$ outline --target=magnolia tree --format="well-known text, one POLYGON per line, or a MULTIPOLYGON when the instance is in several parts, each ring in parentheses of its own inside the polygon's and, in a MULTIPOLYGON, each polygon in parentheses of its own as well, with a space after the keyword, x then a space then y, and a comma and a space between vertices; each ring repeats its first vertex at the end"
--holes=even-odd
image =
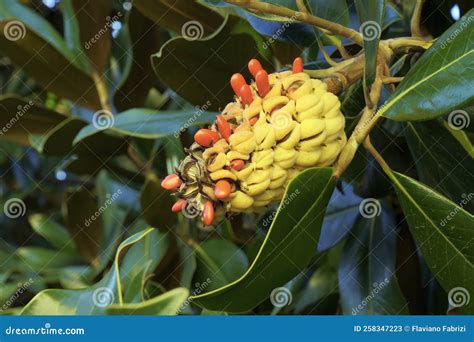
POLYGON ((313 0, 229 1, 105 0, 97 1, 62 0, 58 2, 5 0, 0 3, 0 44, 1 66, 0 126, 2 212, 0 238, 1 310, 3 314, 44 315, 135 314, 139 315, 280 314, 474 314, 474 268, 474 155, 471 116, 474 100, 474 10, 465 1, 313 0))

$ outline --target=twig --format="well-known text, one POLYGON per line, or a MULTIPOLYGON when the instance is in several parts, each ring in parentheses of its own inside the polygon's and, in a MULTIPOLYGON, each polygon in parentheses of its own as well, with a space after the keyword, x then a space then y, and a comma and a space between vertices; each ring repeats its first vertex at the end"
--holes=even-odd
POLYGON ((424 0, 417 0, 415 6, 413 14, 411 20, 411 33, 413 37, 422 37, 421 28, 421 17, 424 0))
POLYGON ((101 104, 102 110, 106 111, 112 115, 112 110, 109 99, 107 88, 100 75, 93 71, 92 75, 99 98, 101 104))
POLYGON ((370 136, 367 136, 365 140, 364 141, 363 145, 366 150, 369 151, 374 158, 379 163, 383 170, 387 173, 391 173, 391 169, 387 163, 380 154, 371 143, 370 136))
POLYGON ((382 77, 382 80, 383 84, 388 84, 399 83, 405 78, 403 77, 390 77, 386 76, 388 77, 382 77))
POLYGON ((243 8, 247 8, 249 10, 260 13, 271 14, 289 18, 310 24, 322 29, 326 30, 336 35, 340 35, 349 39, 362 46, 363 44, 363 37, 359 32, 344 26, 304 12, 291 10, 291 9, 274 5, 269 3, 265 3, 253 0, 227 0, 227 2, 243 8))
POLYGON ((360 119, 352 134, 348 140, 334 166, 334 170, 333 175, 335 178, 339 178, 347 168, 354 157, 357 150, 360 145, 366 138, 380 117, 376 115, 377 105, 380 99, 383 82, 382 84, 383 65, 379 65, 377 68, 375 80, 369 93, 366 100, 367 102, 366 106, 363 111, 360 119))

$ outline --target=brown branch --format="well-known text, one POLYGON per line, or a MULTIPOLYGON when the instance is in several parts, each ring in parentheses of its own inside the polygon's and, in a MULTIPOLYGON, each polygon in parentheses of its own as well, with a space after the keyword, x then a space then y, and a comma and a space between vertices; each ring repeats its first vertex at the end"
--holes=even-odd
POLYGON ((421 17, 424 0, 417 0, 415 6, 413 14, 411 20, 411 33, 413 37, 422 37, 421 26, 421 17))
POLYGON ((288 18, 313 25, 321 29, 326 30, 336 35, 340 35, 349 39, 350 39, 359 45, 363 46, 363 37, 359 32, 339 24, 304 12, 291 10, 291 9, 274 5, 269 3, 265 3, 253 0, 227 0, 227 2, 254 12, 268 14, 272 14, 288 18))

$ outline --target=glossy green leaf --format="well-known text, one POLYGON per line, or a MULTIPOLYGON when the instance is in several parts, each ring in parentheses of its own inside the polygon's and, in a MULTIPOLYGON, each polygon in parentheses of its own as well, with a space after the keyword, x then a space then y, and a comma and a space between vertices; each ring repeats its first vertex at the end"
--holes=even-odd
POLYGON ((0 20, 11 19, 15 19, 14 24, 10 24, 10 31, 13 37, 12 41, 18 38, 18 40, 28 39, 27 35, 29 30, 43 39, 57 51, 73 64, 80 69, 87 71, 88 67, 87 63, 84 63, 83 56, 75 54, 78 53, 68 45, 63 39, 57 30, 53 27, 49 21, 44 18, 38 13, 27 6, 21 4, 21 2, 17 0, 4 0, 0 2, 0 20), (12 28, 19 28, 16 32, 12 28), (28 27, 28 31, 24 29, 28 27))
POLYGON ((150 62, 150 56, 160 49, 161 38, 159 32, 159 26, 155 25, 151 20, 144 16, 135 8, 136 4, 132 8, 125 26, 122 30, 128 30, 130 38, 130 47, 120 47, 118 53, 118 59, 124 59, 131 55, 130 66, 126 72, 127 76, 114 95, 114 102, 119 112, 130 108, 137 107, 143 107, 149 91, 156 83, 157 80, 150 62))
POLYGON ((190 292, 185 288, 176 288, 161 295, 140 303, 136 304, 112 305, 107 308, 107 314, 112 315, 175 315, 179 314, 180 308, 186 300, 190 292))
MULTIPOLYGON (((120 259, 127 256, 127 250, 137 243, 141 241, 154 231, 152 228, 133 235, 121 243, 116 253, 114 264, 112 269, 96 284, 91 287, 79 290, 47 289, 39 293, 26 305, 22 311, 21 315, 77 315, 104 314, 108 305, 119 302, 122 295, 122 284, 120 280, 123 274, 120 271, 120 259)), ((138 264, 142 261, 135 259, 138 264)))
POLYGON ((103 228, 97 206, 97 200, 95 195, 91 190, 84 187, 70 192, 66 196, 63 206, 63 211, 65 224, 74 240, 77 249, 82 256, 96 268, 99 267, 98 253, 101 242, 103 228))
POLYGON ((362 199, 354 193, 353 187, 349 184, 344 182, 342 185, 341 191, 337 188, 333 193, 326 211, 321 232, 321 236, 318 243, 318 251, 323 251, 332 247, 341 241, 348 233, 350 231, 359 215, 359 205, 362 199))
POLYGON ((39 152, 57 156, 66 156, 77 155, 84 158, 99 159, 103 163, 109 161, 112 157, 126 153, 127 149, 127 142, 124 138, 110 135, 102 131, 99 132, 82 140, 77 144, 73 145, 73 141, 82 128, 87 127, 87 122, 81 119, 74 117, 69 117, 44 134, 36 136, 34 140, 34 146, 39 152))
POLYGON ((67 230, 62 226, 56 222, 50 217, 44 214, 34 214, 29 217, 30 224, 35 232, 40 235, 48 241, 51 245, 57 249, 61 250, 62 249, 70 251, 74 251, 75 247, 74 242, 71 237, 67 230))
MULTIPOLYGON (((29 28, 25 27, 23 38, 14 40, 7 39, 5 35, 1 35, 0 40, 0 52, 11 59, 14 64, 21 68, 27 74, 37 81, 44 89, 54 92, 59 96, 69 99, 82 106, 93 109, 100 109, 100 103, 93 79, 73 63, 45 39, 29 28)), ((2 32, 13 25, 17 24, 16 20, 8 19, 0 21, 0 29, 2 32)))
POLYGON ((474 100, 474 92, 468 90, 473 81, 474 59, 474 41, 472 37, 474 33, 474 27, 467 22, 474 14, 474 8, 436 40, 436 41, 423 55, 415 65, 408 73, 392 95, 379 110, 377 114, 398 121, 426 120, 444 115, 453 110, 462 108, 474 100))
POLYGON ((384 201, 370 200, 365 203, 368 212, 369 204, 374 210, 370 213, 374 213, 373 217, 360 217, 346 242, 340 259, 339 276, 340 300, 343 313, 347 315, 392 315, 407 314, 407 304, 401 293, 395 274, 397 237, 395 217, 389 205, 384 201))
POLYGON ((224 18, 220 14, 206 6, 196 1, 180 1, 158 0, 154 1, 144 0, 135 0, 133 4, 142 14, 150 19, 160 26, 174 31, 180 34, 185 30, 190 21, 197 30, 199 36, 203 37, 212 33, 219 28, 224 18))
MULTIPOLYGON (((420 123, 413 122, 407 123, 405 133, 409 146, 414 159, 419 178, 424 183, 443 194, 455 202, 460 202, 474 187, 474 161, 471 157, 441 123, 434 120, 420 123)), ((474 201, 469 201, 464 207, 468 212, 474 213, 474 201)))
POLYGON ((203 106, 208 103, 208 110, 218 110, 223 108, 227 103, 232 101, 234 95, 229 83, 231 76, 237 72, 242 72, 246 79, 250 79, 250 75, 247 69, 247 64, 250 59, 255 58, 259 59, 265 69, 271 71, 272 67, 264 55, 270 51, 263 49, 263 38, 255 32, 251 26, 244 20, 229 16, 224 25, 214 34, 202 40, 191 40, 187 37, 179 37, 172 39, 165 43, 159 52, 151 57, 155 72, 160 80, 182 97, 194 105, 203 106))
POLYGON ((57 125, 67 119, 67 116, 44 107, 42 104, 27 99, 9 95, 0 97, 0 138, 24 145, 30 145, 29 135, 34 134, 45 134, 52 130, 57 125))
POLYGON ((83 259, 73 252, 66 250, 56 250, 39 247, 28 246, 26 247, 21 247, 17 249, 16 254, 24 265, 32 271, 39 272, 47 272, 53 269, 61 268, 70 265, 79 265, 83 263, 83 259))
POLYGON ((112 32, 112 22, 118 22, 123 16, 123 11, 117 11, 112 16, 112 0, 91 1, 75 0, 66 0, 66 3, 70 3, 72 19, 77 22, 79 30, 76 33, 76 42, 80 45, 75 47, 76 51, 88 58, 90 64, 97 72, 102 73, 107 67, 109 60, 111 46, 112 32))
POLYGON ((80 64, 82 69, 85 70, 90 71, 91 67, 88 60, 83 48, 84 44, 82 44, 80 34, 81 36, 81 29, 79 23, 77 14, 74 9, 73 0, 64 0, 59 3, 60 8, 63 16, 63 21, 64 39, 66 44, 68 48, 77 59, 80 64))
MULTIPOLYGON (((210 112, 194 111, 173 111, 161 112, 150 109, 131 109, 116 116, 113 125, 109 130, 123 135, 149 139, 153 139, 175 134, 180 134, 181 131, 190 126, 203 124, 215 121, 216 113, 210 112)), ((74 141, 76 143, 101 131, 91 124, 85 127, 79 132, 74 141)))
POLYGON ((197 258, 197 266, 195 275, 195 279, 198 283, 206 285, 203 291, 208 292, 226 285, 236 280, 243 275, 248 268, 249 264, 247 257, 243 251, 230 241, 218 239, 213 239, 201 243, 195 250, 197 258))
POLYGON ((375 77, 377 55, 378 51, 378 47, 382 30, 383 17, 385 12, 385 0, 357 0, 355 3, 360 23, 360 31, 364 39, 365 64, 364 75, 364 84, 369 89, 375 77))
MULTIPOLYGON (((408 222, 410 230, 431 272, 438 280, 447 293, 456 288, 462 288, 469 293, 474 293, 474 256, 472 252, 474 248, 474 217, 461 207, 468 201, 473 199, 472 192, 457 205, 417 181, 399 173, 388 173, 394 185, 404 213, 408 222)), ((464 303, 460 308, 466 314, 474 314, 474 303, 470 301, 464 303)))
POLYGON ((322 222, 327 205, 335 184, 331 168, 313 168, 302 172, 289 184, 283 200, 284 206, 280 206, 279 210, 256 257, 245 274, 237 280, 223 287, 204 294, 192 297, 193 302, 207 309, 214 310, 224 310, 228 312, 243 312, 251 309, 267 299, 273 289, 283 285, 301 272, 310 261, 318 243, 322 222))

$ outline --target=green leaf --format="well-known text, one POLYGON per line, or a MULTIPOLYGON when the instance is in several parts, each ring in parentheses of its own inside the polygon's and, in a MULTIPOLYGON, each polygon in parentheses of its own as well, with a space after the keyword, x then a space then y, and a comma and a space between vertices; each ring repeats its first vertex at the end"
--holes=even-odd
POLYGON ((54 247, 59 250, 63 249, 69 251, 74 251, 75 247, 74 243, 70 235, 66 229, 62 226, 52 220, 52 218, 44 214, 34 214, 29 217, 29 222, 34 231, 38 234, 42 236, 46 240, 54 247))
POLYGON ((462 18, 458 21, 440 37, 436 41, 423 55, 415 65, 408 73, 392 95, 378 111, 378 115, 399 121, 427 120, 446 114, 455 109, 460 109, 474 100, 474 92, 467 90, 473 82, 474 58, 474 41, 472 37, 474 33, 474 27, 466 21, 474 15, 474 8, 462 18))
POLYGON ((357 0, 355 3, 360 23, 360 32, 362 33, 364 40, 365 61, 364 78, 364 87, 369 88, 374 80, 375 76, 378 47, 382 30, 382 25, 385 8, 385 0, 357 0))
POLYGON ((395 217, 389 205, 384 201, 373 200, 366 202, 366 206, 372 205, 374 209, 372 217, 360 217, 347 240, 340 259, 339 276, 340 300, 343 313, 347 315, 389 315, 408 314, 406 302, 402 295, 395 275, 397 235, 395 217))
POLYGON ((65 224, 73 238, 79 252, 95 268, 99 268, 99 262, 97 258, 102 236, 102 222, 99 216, 96 196, 88 189, 84 187, 66 194, 65 200, 63 203, 63 211, 65 224))
POLYGON ((84 120, 74 117, 70 117, 60 123, 44 134, 34 137, 33 142, 35 149, 42 153, 58 156, 67 156, 76 155, 84 158, 95 159, 99 160, 101 166, 115 156, 126 153, 127 149, 127 141, 121 137, 111 135, 101 131, 80 141, 78 144, 73 145, 73 141, 76 136, 87 124, 84 120))
POLYGON ((139 242, 155 230, 148 229, 131 236, 121 243, 116 253, 113 268, 96 284, 91 287, 79 290, 46 289, 37 294, 24 308, 20 314, 25 315, 98 315, 106 313, 106 306, 120 301, 122 294, 121 274, 119 261, 122 257, 127 255, 127 250, 135 244, 139 242))
POLYGON ((224 286, 236 280, 244 274, 249 265, 247 257, 243 251, 230 241, 217 239, 213 239, 201 243, 195 250, 197 258, 197 266, 195 275, 195 279, 198 283, 202 284, 206 283, 208 285, 202 291, 207 292, 224 286))
MULTIPOLYGON (((1 35, 0 40, 0 50, 4 56, 9 57, 15 65, 21 68, 27 74, 37 81, 44 89, 55 93, 59 96, 69 99, 82 106, 95 110, 100 108, 100 103, 93 79, 72 62, 72 60, 65 57, 61 51, 57 49, 47 41, 29 28, 25 28, 25 33, 23 38, 14 40, 7 39, 5 35, 1 35)), ((0 27, 1 33, 19 22, 10 19, 0 21, 0 27)))
POLYGON ((30 145, 29 136, 33 134, 46 134, 57 125, 67 119, 65 115, 46 108, 41 104, 27 99, 14 96, 2 96, 0 99, 0 135, 3 139, 24 145, 30 145))
POLYGON ((78 62, 83 70, 90 71, 91 67, 83 49, 83 45, 81 42, 81 36, 80 38, 81 30, 79 26, 77 12, 76 14, 73 5, 73 0, 64 0, 59 3, 63 16, 64 41, 67 45, 69 50, 75 55, 78 60, 78 62))
POLYGON ((219 28, 223 21, 222 16, 218 13, 196 1, 176 1, 172 3, 168 1, 164 0, 148 1, 150 0, 134 0, 133 4, 142 14, 150 19, 160 26, 174 31, 180 34, 185 30, 191 21, 201 37, 209 35, 219 28))
POLYGON ((73 265, 79 265, 83 263, 83 259, 77 255, 77 254, 67 250, 56 250, 39 247, 27 246, 29 247, 21 247, 17 249, 16 254, 24 265, 25 265, 30 269, 36 272, 47 272, 51 270, 73 265))
MULTIPOLYGON (((474 244, 474 217, 462 208, 466 201, 473 200, 472 192, 458 205, 448 200, 424 185, 402 174, 389 172, 388 174, 394 185, 404 213, 408 222, 410 230, 418 246, 432 273, 439 281, 446 292, 462 287, 469 293, 474 293, 474 244)), ((470 301, 460 308, 465 314, 474 314, 474 303, 470 301)))
POLYGON ((324 213, 335 184, 331 168, 314 168, 303 171, 289 185, 282 201, 285 205, 280 207, 278 212, 256 257, 245 274, 237 280, 219 289, 200 295, 192 297, 193 302, 209 310, 224 310, 228 312, 244 312, 253 308, 268 298, 272 290, 286 283, 302 271, 309 263, 317 245, 324 213))
POLYGON ((353 226, 359 215, 359 205, 362 199, 354 193, 353 185, 343 182, 341 192, 338 188, 334 191, 328 205, 321 230, 321 236, 318 243, 318 251, 323 251, 328 249, 339 243, 347 234, 353 226))
POLYGON ((250 80, 250 74, 247 70, 247 64, 250 59, 255 58, 259 59, 265 69, 270 71, 272 67, 264 56, 270 51, 263 49, 263 38, 255 32, 251 26, 244 20, 229 15, 227 20, 216 33, 202 40, 191 40, 187 37, 178 37, 170 40, 164 44, 159 52, 151 57, 155 72, 160 80, 182 97, 194 105, 202 106, 209 102, 208 109, 213 110, 219 110, 232 100, 234 95, 229 83, 231 76, 237 72, 242 72, 245 78, 250 80))
MULTIPOLYGON (((116 116, 113 126, 109 130, 123 135, 149 139, 154 139, 174 134, 180 134, 181 131, 190 126, 203 124, 215 121, 216 113, 203 111, 194 111, 194 115, 191 111, 172 111, 160 112, 150 109, 131 109, 116 116)), ((74 144, 101 131, 91 124, 83 128, 78 134, 74 140, 74 144)))
POLYGON ((161 295, 137 304, 129 304, 117 305, 115 304, 107 307, 107 314, 112 315, 178 315, 181 307, 188 297, 189 291, 185 288, 176 288, 161 295))
POLYGON ((159 27, 146 17, 141 14, 136 8, 136 3, 134 3, 125 26, 121 30, 128 30, 130 37, 130 48, 119 48, 119 59, 126 58, 131 56, 130 67, 127 72, 127 78, 114 95, 114 103, 119 111, 123 111, 129 108, 139 107, 143 107, 149 91, 156 83, 157 80, 150 62, 150 56, 160 49, 160 42, 159 27))
POLYGON ((122 285, 124 289, 124 301, 127 303, 140 303, 144 298, 144 288, 148 275, 153 272, 164 257, 169 245, 169 239, 167 233, 161 233, 155 230, 144 239, 132 246, 123 259, 120 268, 122 285))
MULTIPOLYGON (((461 201, 474 187, 474 160, 466 152, 458 142, 446 129, 441 123, 434 120, 430 121, 417 123, 413 122, 407 123, 405 134, 409 147, 414 159, 419 178, 424 183, 443 194, 455 202, 461 201)), ((471 213, 474 212, 474 201, 466 204, 464 208, 471 213)))
POLYGON ((113 16, 111 15, 112 7, 112 0, 93 1, 73 0, 66 0, 71 8, 71 14, 78 25, 79 31, 75 33, 80 35, 76 38, 79 45, 74 49, 88 59, 91 65, 97 72, 102 73, 106 68, 108 64, 111 47, 112 30, 111 23, 119 21, 122 16, 122 11, 117 11, 113 16))
MULTIPOLYGON (((43 48, 48 48, 50 46, 63 55, 68 60, 78 68, 84 71, 88 72, 88 65, 81 55, 77 55, 75 50, 70 48, 55 28, 44 18, 30 8, 21 4, 19 0, 3 0, 0 4, 0 20, 11 19, 13 18, 17 20, 11 21, 10 32, 12 32, 14 39, 19 38, 18 40, 28 39, 29 30, 33 34, 37 35, 46 42, 47 46, 43 46, 43 48), (14 33, 13 27, 18 28, 18 32, 14 33), (25 25, 28 30, 24 29, 25 25)), ((39 54, 35 58, 41 57, 40 51, 35 51, 39 54)), ((2 32, 8 32, 2 30, 2 32)))

